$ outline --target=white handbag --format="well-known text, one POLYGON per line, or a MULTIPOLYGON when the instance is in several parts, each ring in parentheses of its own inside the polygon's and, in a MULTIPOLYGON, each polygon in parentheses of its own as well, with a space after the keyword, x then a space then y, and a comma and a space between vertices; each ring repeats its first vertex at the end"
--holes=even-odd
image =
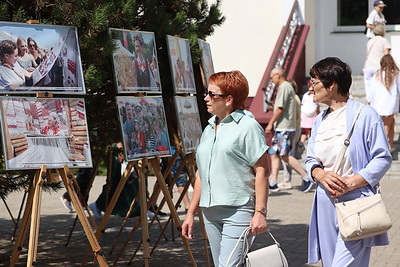
POLYGON ((275 244, 253 251, 249 252, 251 246, 255 238, 254 234, 250 239, 250 243, 247 237, 251 228, 247 227, 243 232, 239 238, 235 246, 229 256, 227 262, 226 267, 228 267, 231 259, 242 239, 244 243, 243 246, 239 263, 235 266, 242 266, 242 264, 247 267, 288 267, 288 263, 286 258, 279 244, 272 234, 268 231, 269 234, 273 240, 275 244))
MULTIPOLYGON (((346 241, 357 240, 373 236, 387 232, 392 227, 392 222, 382 199, 380 187, 378 185, 377 194, 348 201, 340 202, 336 199, 335 203, 337 218, 339 229, 342 239, 346 241)), ((334 168, 333 172, 337 173, 346 151, 350 143, 350 138, 354 128, 355 123, 363 106, 361 106, 357 112, 353 121, 351 128, 338 157, 335 162, 334 168)))

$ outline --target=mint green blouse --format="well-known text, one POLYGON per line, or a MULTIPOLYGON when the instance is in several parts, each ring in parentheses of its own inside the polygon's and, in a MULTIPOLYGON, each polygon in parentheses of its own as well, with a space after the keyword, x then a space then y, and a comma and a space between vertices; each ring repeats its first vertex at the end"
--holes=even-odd
POLYGON ((205 129, 202 135, 200 143, 197 149, 196 159, 202 186, 201 190, 200 207, 210 207, 219 205, 240 206, 246 204, 254 193, 254 182, 255 176, 253 167, 261 156, 268 150, 263 129, 255 119, 247 115, 241 110, 236 110, 221 121, 216 133, 215 125, 216 115, 209 119, 209 124, 205 129))

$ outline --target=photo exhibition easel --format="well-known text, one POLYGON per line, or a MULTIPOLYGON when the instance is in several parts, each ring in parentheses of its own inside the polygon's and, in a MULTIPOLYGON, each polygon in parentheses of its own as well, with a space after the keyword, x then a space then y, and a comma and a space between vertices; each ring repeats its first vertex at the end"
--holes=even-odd
MULTIPOLYGON (((27 266, 37 266, 37 253, 39 237, 42 191, 42 187, 45 181, 48 183, 58 182, 60 177, 70 197, 77 214, 82 225, 86 236, 88 240, 95 258, 99 265, 103 267, 108 265, 102 250, 95 236, 91 226, 84 212, 82 205, 83 200, 78 196, 79 192, 79 188, 75 179, 67 165, 65 165, 61 168, 53 168, 53 172, 49 169, 47 165, 43 164, 40 169, 36 170, 33 180, 30 184, 28 190, 28 195, 21 223, 13 249, 10 261, 10 266, 14 266, 18 261, 26 234, 28 230, 28 225, 30 222, 30 229, 28 251, 27 262, 27 266)), ((46 92, 44 93, 37 93, 36 98, 51 98, 53 94, 46 92)))
MULTIPOLYGON (((46 165, 42 165, 41 169, 37 170, 34 176, 33 183, 31 183, 28 192, 28 197, 23 216, 11 257, 10 262, 10 266, 14 266, 18 261, 20 253, 22 249, 23 242, 28 228, 29 221, 30 219, 30 230, 28 252, 27 266, 31 267, 37 265, 37 255, 40 220, 40 215, 42 192, 42 186, 46 179, 50 182, 53 178, 46 165)), ((61 178, 66 189, 71 198, 71 201, 82 225, 86 236, 90 244, 91 248, 96 260, 100 266, 108 266, 108 265, 103 252, 97 240, 89 222, 85 214, 80 200, 78 196, 75 184, 76 182, 74 177, 66 165, 62 168, 56 169, 61 178)))
MULTIPOLYGON (((140 205, 140 215, 126 241, 113 262, 113 266, 116 266, 120 257, 123 253, 134 234, 135 230, 141 227, 142 231, 141 242, 143 250, 143 260, 144 266, 150 266, 150 262, 151 255, 155 248, 155 244, 152 252, 150 249, 149 224, 147 220, 147 212, 150 206, 156 203, 157 198, 162 191, 163 199, 160 204, 160 208, 166 202, 170 212, 170 220, 173 220, 179 232, 181 231, 181 222, 176 210, 180 202, 174 205, 171 197, 170 190, 166 185, 165 180, 171 171, 173 165, 180 151, 178 151, 173 156, 164 173, 161 172, 160 165, 160 157, 150 158, 152 159, 144 158, 143 160, 129 161, 127 166, 115 191, 105 211, 104 215, 95 232, 95 237, 99 240, 106 227, 108 221, 112 211, 133 168, 137 170, 139 182, 139 191, 138 198, 141 203, 147 203, 144 205, 140 205), (153 168, 158 185, 147 201, 146 172, 149 167, 153 168)), ((194 170, 194 154, 188 154, 182 162, 182 169, 186 163, 188 170, 194 170), (191 158, 191 160, 186 160, 186 157, 191 158), (189 168, 190 164, 193 168, 189 168)), ((188 240, 181 236, 182 241, 187 252, 190 260, 193 266, 197 266, 191 250, 188 240)), ((207 239, 203 223, 201 225, 205 247, 205 252, 207 260, 210 267, 207 243, 207 239)), ((84 265, 88 262, 90 254, 89 250, 81 265, 84 265)), ((189 177, 194 183, 194 171, 189 171, 189 177)), ((130 204, 132 208, 134 203, 130 204)), ((128 213, 125 219, 129 217, 128 213)), ((115 241, 113 246, 113 247, 117 241, 115 241)))
MULTIPOLYGON (((176 203, 171 210, 172 203, 171 192, 172 188, 168 189, 165 183, 165 179, 169 174, 172 167, 180 151, 179 149, 174 155, 171 162, 168 165, 167 169, 163 175, 161 172, 159 163, 159 159, 155 158, 150 160, 150 164, 154 170, 158 183, 162 180, 164 185, 161 184, 153 193, 147 205, 149 207, 154 204, 161 190, 163 193, 164 197, 160 203, 158 211, 155 214, 162 208, 165 203, 167 203, 171 212, 171 214, 168 220, 161 229, 162 230, 150 253, 150 257, 153 254, 159 242, 164 235, 164 233, 171 219, 176 225, 178 233, 181 237, 187 251, 192 262, 193 266, 198 266, 192 255, 188 241, 180 235, 181 229, 181 223, 176 211, 180 205, 184 195, 188 188, 190 183, 194 183, 195 177, 194 166, 194 153, 185 155, 175 177, 170 185, 173 186, 176 182, 180 172, 186 166, 189 176, 190 181, 189 182, 176 203), (167 194, 167 190, 169 190, 167 194)), ((207 258, 207 266, 211 266, 208 250, 207 236, 205 230, 201 211, 199 214, 200 226, 203 238, 206 260, 207 258)), ((124 244, 114 261, 113 266, 116 266, 120 257, 139 226, 139 221, 137 221, 130 234, 124 243, 124 244)), ((141 240, 134 252, 134 254, 128 264, 130 264, 138 251, 141 245, 145 246, 141 240)), ((154 221, 158 217, 154 216, 149 225, 149 229, 154 221)))

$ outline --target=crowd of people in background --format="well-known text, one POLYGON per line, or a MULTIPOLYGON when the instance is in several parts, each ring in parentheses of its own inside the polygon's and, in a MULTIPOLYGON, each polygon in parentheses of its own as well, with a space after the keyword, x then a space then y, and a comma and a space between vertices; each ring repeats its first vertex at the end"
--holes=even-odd
POLYGON ((169 142, 165 123, 162 119, 163 117, 163 112, 156 104, 142 102, 144 103, 132 103, 128 101, 121 108, 122 119, 125 144, 128 156, 142 155, 149 153, 168 150, 169 142))
POLYGON ((374 1, 374 8, 369 15, 366 21, 367 32, 366 35, 368 39, 367 46, 367 55, 363 70, 364 81, 366 97, 367 102, 376 110, 383 120, 391 153, 395 152, 394 139, 394 128, 395 122, 394 115, 399 112, 400 86, 399 73, 399 69, 390 53, 391 51, 391 45, 388 39, 385 38, 386 28, 385 30, 386 20, 383 11, 386 5, 383 1, 374 1))

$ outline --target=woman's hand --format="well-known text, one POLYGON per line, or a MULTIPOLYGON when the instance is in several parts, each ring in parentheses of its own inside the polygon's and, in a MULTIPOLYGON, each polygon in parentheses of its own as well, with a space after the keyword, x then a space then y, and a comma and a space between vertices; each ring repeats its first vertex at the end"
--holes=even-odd
POLYGON ((182 225, 182 229, 181 233, 186 239, 191 240, 194 238, 193 230, 194 220, 194 214, 190 214, 188 213, 182 225))
POLYGON ((254 235, 257 234, 263 233, 263 232, 267 231, 267 224, 265 216, 261 213, 256 211, 251 221, 250 222, 251 231, 250 233, 254 235))
POLYGON ((331 171, 326 171, 321 168, 315 168, 312 173, 312 175, 317 182, 319 183, 330 193, 331 197, 336 198, 348 192, 349 191, 348 186, 346 183, 345 179, 343 178, 339 175, 331 171))
POLYGON ((331 196, 334 198, 337 198, 347 193, 347 192, 352 191, 358 188, 368 185, 368 182, 359 174, 355 174, 355 175, 348 177, 345 178, 346 188, 341 192, 336 192, 336 194, 331 196))

